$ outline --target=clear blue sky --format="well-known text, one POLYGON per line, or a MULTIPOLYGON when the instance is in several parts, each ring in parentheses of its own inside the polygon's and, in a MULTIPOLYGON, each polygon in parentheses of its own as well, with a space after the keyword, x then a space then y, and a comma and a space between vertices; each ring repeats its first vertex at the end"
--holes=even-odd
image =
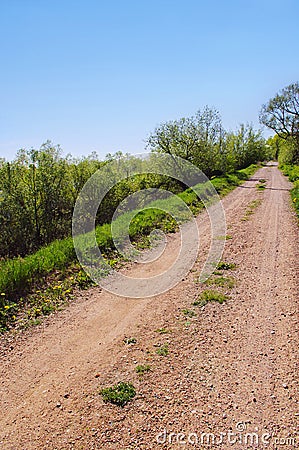
POLYGON ((19 148, 38 147, 48 139, 74 155, 86 155, 96 150, 100 156, 120 150, 132 153, 143 151, 145 138, 160 122, 191 115, 205 105, 214 106, 220 111, 225 128, 234 129, 242 122, 252 122, 257 128, 259 107, 281 88, 299 79, 299 0, 293 0, 183 0, 109 0, 0 0, 0 156, 12 159, 19 148))

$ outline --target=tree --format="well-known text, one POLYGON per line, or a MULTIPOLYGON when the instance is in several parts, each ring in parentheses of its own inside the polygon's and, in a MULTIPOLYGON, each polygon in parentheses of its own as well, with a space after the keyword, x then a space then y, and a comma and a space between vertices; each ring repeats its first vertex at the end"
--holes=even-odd
POLYGON ((260 131, 255 131, 250 124, 240 126, 239 130, 234 133, 225 131, 222 125, 220 114, 216 109, 206 106, 203 110, 199 110, 196 115, 189 118, 184 118, 174 121, 163 123, 157 127, 147 140, 147 145, 153 152, 166 153, 172 155, 178 156, 189 161, 203 171, 208 177, 224 174, 235 170, 244 168, 249 165, 265 159, 266 155, 265 150, 265 141, 260 131))
POLYGON ((260 130, 256 131, 254 130, 252 125, 248 124, 241 124, 234 134, 233 132, 227 133, 224 146, 225 150, 225 155, 227 162, 228 171, 244 168, 251 164, 267 159, 265 141, 260 130))
POLYGON ((147 141, 147 147, 156 152, 160 152, 178 156, 189 161, 199 167, 207 176, 211 176, 215 171, 219 170, 219 160, 218 156, 221 151, 223 139, 225 133, 222 127, 219 113, 216 109, 206 106, 202 111, 198 111, 194 116, 160 124, 149 137, 147 141))
POLYGON ((262 106, 260 114, 260 122, 277 133, 278 136, 284 139, 292 141, 294 146, 293 157, 293 162, 299 162, 299 81, 284 88, 274 97, 262 106))
POLYGON ((53 146, 51 142, 47 142, 38 150, 20 150, 15 160, 0 164, 0 257, 22 255, 35 251, 41 246, 69 235, 71 231, 72 208, 75 200, 72 194, 73 180, 69 165, 66 159, 62 158, 59 146, 53 146))

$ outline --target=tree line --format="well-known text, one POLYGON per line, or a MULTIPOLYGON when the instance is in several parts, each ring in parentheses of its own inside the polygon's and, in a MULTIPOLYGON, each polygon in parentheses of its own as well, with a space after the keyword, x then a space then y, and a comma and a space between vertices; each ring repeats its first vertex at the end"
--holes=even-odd
MULTIPOLYGON (((87 157, 75 158, 69 155, 63 156, 61 148, 48 141, 38 149, 20 150, 13 161, 0 160, 0 258, 7 258, 29 254, 57 239, 61 239, 71 235, 72 214, 77 197, 85 183, 93 173, 110 161, 124 157, 120 152, 108 156, 101 161, 95 153, 87 157)), ((217 110, 207 107, 198 112, 194 116, 167 122, 160 124, 147 139, 147 149, 155 154, 162 152, 178 156, 189 161, 199 168, 209 177, 229 173, 265 159, 269 159, 269 148, 260 131, 255 131, 251 125, 241 125, 236 132, 226 131, 222 125, 221 118, 217 110)), ((142 163, 140 159, 126 154, 128 161, 128 177, 113 187, 105 197, 97 214, 97 224, 109 223, 118 205, 131 194, 141 189, 152 187, 167 189, 175 193, 180 192, 185 188, 176 182, 163 176, 147 174, 131 177, 130 167, 135 169, 142 163)), ((118 177, 115 172, 111 177, 118 177)))
POLYGON ((237 131, 233 132, 226 131, 223 126, 219 112, 215 108, 206 107, 202 110, 200 110, 193 116, 163 123, 157 127, 147 140, 147 147, 152 151, 162 152, 176 155, 191 162, 202 170, 208 177, 228 173, 238 169, 242 169, 253 163, 263 160, 267 157, 267 149, 265 140, 262 134, 261 130, 254 130, 253 126, 249 124, 245 125, 241 124, 237 131))

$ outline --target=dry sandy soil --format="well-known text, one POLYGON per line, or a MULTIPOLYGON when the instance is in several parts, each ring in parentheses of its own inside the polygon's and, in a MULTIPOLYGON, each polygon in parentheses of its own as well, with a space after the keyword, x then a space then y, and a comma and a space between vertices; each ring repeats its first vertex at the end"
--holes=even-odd
MULTIPOLYGON (((1 385, 0 448, 5 450, 54 449, 145 449, 196 448, 246 449, 253 448, 299 448, 298 422, 299 418, 298 380, 298 229, 295 216, 290 205, 289 193, 290 185, 274 165, 260 169, 251 179, 223 199, 230 238, 226 242, 224 260, 236 264, 235 270, 224 271, 224 276, 234 277, 233 288, 201 285, 197 279, 210 242, 208 216, 204 213, 197 218, 202 237, 200 255, 192 270, 178 285, 166 293, 147 299, 122 298, 95 287, 83 294, 70 307, 46 320, 44 324, 17 336, 7 336, 1 358, 1 385), (123 408, 104 402, 99 392, 101 388, 113 385, 120 381, 133 382, 137 392, 135 398, 123 408), (230 296, 224 304, 214 302, 202 307, 192 305, 201 291, 208 288, 218 289, 230 296), (136 364, 148 364, 152 370, 140 377, 136 372, 136 364), (161 357, 155 351, 167 342, 169 354, 161 357), (256 185, 261 177, 267 180, 266 189, 258 192, 256 185), (247 219, 243 220, 250 204, 255 200, 260 200, 247 219), (195 316, 189 318, 184 315, 184 309, 195 311, 195 316), (135 337, 136 344, 123 343, 127 337, 135 337), (158 332, 163 328, 167 333, 158 332)), ((179 244, 179 235, 171 235, 164 256, 149 267, 137 264, 126 269, 127 273, 157 272, 168 267, 179 244)))

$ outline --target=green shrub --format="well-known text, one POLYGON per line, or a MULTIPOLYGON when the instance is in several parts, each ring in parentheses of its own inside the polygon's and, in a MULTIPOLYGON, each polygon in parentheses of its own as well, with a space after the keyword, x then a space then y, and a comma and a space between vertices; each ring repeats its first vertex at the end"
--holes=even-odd
POLYGON ((217 264, 216 270, 232 270, 236 268, 236 264, 234 263, 230 263, 223 261, 222 261, 217 264))
POLYGON ((149 365, 137 365, 135 370, 139 375, 143 375, 145 373, 150 371, 151 370, 149 365))
POLYGON ((168 345, 169 344, 165 344, 161 346, 156 350, 156 353, 160 356, 167 356, 169 352, 168 345))
POLYGON ((291 191, 291 195, 292 203, 294 207, 298 217, 299 217, 299 165, 284 165, 280 167, 280 168, 285 175, 289 177, 289 179, 293 184, 293 188, 291 191))
POLYGON ((166 334, 171 332, 172 331, 168 329, 163 327, 163 328, 156 329, 155 331, 160 334, 166 334))
POLYGON ((209 302, 217 302, 221 304, 225 302, 228 298, 227 296, 217 291, 213 290, 205 290, 199 295, 197 300, 192 304, 195 306, 204 306, 209 302))
POLYGON ((131 383, 124 382, 120 382, 112 387, 102 389, 100 392, 104 402, 109 402, 118 406, 122 407, 134 398, 136 394, 136 391, 134 387, 131 383))
POLYGON ((135 344, 137 341, 137 339, 133 337, 128 337, 130 338, 126 338, 124 339, 124 343, 128 345, 133 344, 135 344))
POLYGON ((231 288, 234 286, 235 282, 233 278, 231 277, 222 277, 224 276, 216 277, 215 276, 206 280, 204 283, 208 285, 213 285, 222 287, 226 287, 231 288))
MULTIPOLYGON (((15 311, 11 308, 6 311, 5 306, 20 304, 22 298, 26 296, 46 277, 52 273, 63 272, 71 265, 78 262, 72 238, 70 237, 65 239, 55 241, 47 246, 40 249, 35 253, 27 256, 0 261, 0 292, 5 294, 5 304, 0 302, 0 329, 6 329, 8 324, 14 316, 15 311)), ((149 209, 137 213, 130 224, 129 230, 131 239, 137 241, 147 235, 154 229, 160 228, 166 232, 176 231, 177 224, 173 218, 162 209, 165 208, 176 213, 180 224, 192 217, 186 208, 182 208, 182 200, 189 206, 193 214, 197 214, 203 207, 202 201, 196 195, 207 192, 206 186, 198 185, 194 187, 195 192, 190 188, 170 199, 155 201, 149 209)), ((258 166, 252 165, 247 168, 224 176, 212 179, 212 183, 219 194, 224 195, 253 174, 258 166)), ((104 256, 109 259, 112 253, 114 261, 121 256, 116 253, 111 231, 111 224, 105 224, 96 227, 96 237, 99 248, 104 256)), ((78 277, 77 286, 84 289, 90 286, 92 282, 87 274, 82 271, 78 277)), ((126 222, 126 213, 117 219, 119 236, 123 236, 123 227, 126 222)), ((298 195, 293 203, 297 204, 298 195)), ((103 274, 107 273, 107 269, 103 274)))
POLYGON ((185 316, 191 318, 195 316, 197 314, 193 311, 188 309, 183 309, 182 312, 184 315, 185 316))

